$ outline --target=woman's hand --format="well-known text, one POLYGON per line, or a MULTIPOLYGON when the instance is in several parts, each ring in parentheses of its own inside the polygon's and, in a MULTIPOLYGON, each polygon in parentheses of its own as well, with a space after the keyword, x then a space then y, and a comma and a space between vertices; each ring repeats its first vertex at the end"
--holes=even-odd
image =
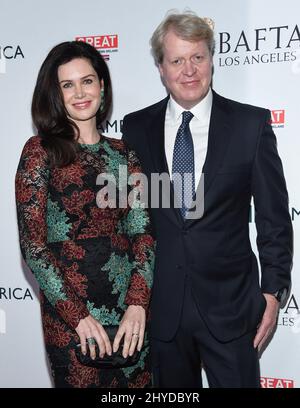
POLYGON ((112 355, 112 348, 108 337, 102 325, 90 315, 85 318, 80 320, 79 324, 75 329, 80 338, 81 348, 82 353, 85 355, 87 351, 87 343, 89 346, 91 359, 95 359, 96 355, 95 345, 97 341, 99 348, 99 354, 102 359, 105 354, 112 355))
POLYGON ((113 347, 113 351, 115 352, 118 350, 122 337, 125 336, 124 339, 123 356, 125 359, 128 355, 132 356, 136 348, 140 351, 142 347, 144 340, 144 336, 146 320, 146 315, 145 310, 142 306, 130 305, 127 309, 120 324, 119 328, 114 340, 113 347))

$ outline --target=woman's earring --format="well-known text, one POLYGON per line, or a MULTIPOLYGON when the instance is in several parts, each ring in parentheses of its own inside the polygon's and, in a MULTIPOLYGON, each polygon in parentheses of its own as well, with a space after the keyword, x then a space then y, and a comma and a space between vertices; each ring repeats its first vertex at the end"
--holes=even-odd
POLYGON ((105 104, 104 95, 104 88, 102 88, 100 92, 101 101, 100 108, 101 113, 104 109, 105 104))

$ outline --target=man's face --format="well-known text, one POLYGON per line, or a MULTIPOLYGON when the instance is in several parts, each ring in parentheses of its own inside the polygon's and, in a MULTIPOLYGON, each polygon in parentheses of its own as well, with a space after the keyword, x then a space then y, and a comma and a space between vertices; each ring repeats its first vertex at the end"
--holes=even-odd
POLYGON ((208 92, 211 81, 213 64, 211 55, 205 41, 201 40, 197 42, 192 42, 184 40, 178 37, 173 31, 169 31, 164 38, 164 56, 163 61, 159 66, 159 70, 164 84, 177 103, 185 109, 190 109, 203 99, 208 92))

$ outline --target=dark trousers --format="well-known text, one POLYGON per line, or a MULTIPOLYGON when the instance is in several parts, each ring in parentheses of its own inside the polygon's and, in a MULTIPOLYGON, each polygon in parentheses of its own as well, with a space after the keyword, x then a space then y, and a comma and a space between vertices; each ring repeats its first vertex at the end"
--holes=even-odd
POLYGON ((165 342, 152 338, 152 349, 153 379, 155 387, 173 387, 177 388, 202 387, 201 366, 204 366, 208 382, 210 387, 233 388, 242 388, 246 387, 255 388, 260 388, 260 380, 259 363, 257 350, 253 346, 253 340, 256 332, 252 332, 232 341, 225 343, 221 343, 211 334, 198 311, 191 292, 191 286, 187 278, 184 301, 180 325, 174 338, 169 342, 165 342))

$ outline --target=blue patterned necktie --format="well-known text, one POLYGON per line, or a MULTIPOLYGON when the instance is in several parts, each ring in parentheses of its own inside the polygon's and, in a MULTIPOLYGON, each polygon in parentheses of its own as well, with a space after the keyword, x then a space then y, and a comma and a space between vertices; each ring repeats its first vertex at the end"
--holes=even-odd
POLYGON ((180 188, 181 190, 181 206, 180 210, 184 219, 194 197, 195 187, 194 155, 193 141, 189 125, 190 122, 193 117, 192 113, 188 111, 184 111, 182 114, 182 122, 178 130, 176 137, 173 154, 172 170, 172 174, 175 192, 180 188), (176 174, 180 174, 181 178, 178 182, 176 174))

